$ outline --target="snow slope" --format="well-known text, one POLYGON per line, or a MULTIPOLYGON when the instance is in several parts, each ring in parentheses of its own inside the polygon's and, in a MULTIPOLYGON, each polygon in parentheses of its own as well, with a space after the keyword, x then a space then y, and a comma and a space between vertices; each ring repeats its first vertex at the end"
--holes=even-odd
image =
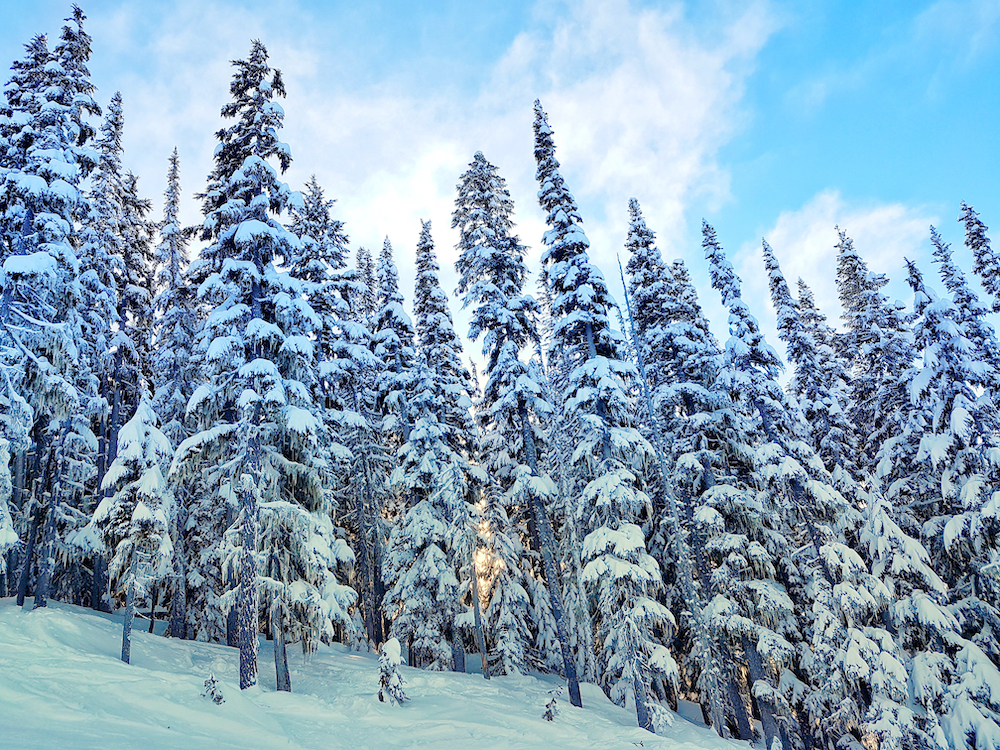
POLYGON ((378 703, 378 669, 375 655, 350 653, 340 646, 324 648, 307 660, 295 647, 288 650, 294 694, 274 691, 273 658, 269 642, 261 641, 261 672, 265 685, 241 693, 236 686, 238 650, 216 645, 175 640, 133 631, 132 666, 120 663, 121 618, 56 603, 43 610, 19 609, 12 598, 0 599, 0 747, 11 750, 104 748, 130 746, 143 750, 213 748, 324 748, 440 748, 444 749, 569 748, 631 748, 637 746, 678 750, 736 750, 737 746, 678 716, 665 736, 654 736, 635 727, 635 715, 610 703, 595 685, 582 685, 585 709, 577 709, 560 699, 558 716, 552 724, 540 718, 555 680, 531 676, 495 678, 487 683, 479 674, 431 673, 403 667, 404 686, 411 700, 401 707, 378 703), (201 695, 209 672, 217 676, 226 703, 217 706, 201 695))

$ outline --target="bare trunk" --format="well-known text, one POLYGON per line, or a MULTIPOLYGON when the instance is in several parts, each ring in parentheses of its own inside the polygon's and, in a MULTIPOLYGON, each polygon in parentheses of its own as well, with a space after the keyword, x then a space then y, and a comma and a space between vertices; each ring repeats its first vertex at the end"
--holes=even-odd
POLYGON ((281 607, 280 603, 272 607, 271 628, 274 641, 274 654, 276 674, 276 690, 281 691, 292 692, 288 665, 281 607))
POLYGON ((475 563, 473 559, 472 572, 472 592, 474 613, 475 631, 477 644, 482 660, 482 672, 485 679, 490 680, 490 675, 487 653, 484 636, 480 602, 479 598, 478 575, 475 569, 475 563))
POLYGON ((121 656, 121 660, 126 664, 130 664, 131 640, 131 636, 136 603, 136 591, 137 587, 135 566, 133 562, 133 567, 129 575, 128 587, 127 589, 125 614, 123 622, 123 630, 121 656))
MULTIPOLYGON (((582 708, 582 699, 574 660, 563 614, 563 608, 558 571, 554 558, 556 546, 553 531, 541 499, 531 492, 529 502, 534 521, 538 547, 541 553, 553 617, 555 621, 571 704, 582 708)), ((536 451, 532 431, 525 404, 521 402, 519 406, 526 458, 533 475, 539 477, 536 451)))
MULTIPOLYGON (((773 750, 773 740, 777 739, 782 746, 778 724, 776 717, 776 708, 772 700, 768 698, 759 697, 755 699, 760 713, 765 739, 765 750, 773 750)), ((759 681, 763 683, 770 689, 770 683, 767 679, 757 645, 750 637, 743 636, 742 643, 747 660, 747 665, 752 686, 759 681)), ((752 687, 750 692, 754 692, 752 687)))

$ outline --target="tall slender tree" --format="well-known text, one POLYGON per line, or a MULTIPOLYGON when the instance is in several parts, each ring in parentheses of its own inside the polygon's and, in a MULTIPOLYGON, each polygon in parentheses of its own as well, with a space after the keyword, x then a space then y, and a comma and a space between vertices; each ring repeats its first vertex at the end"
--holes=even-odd
POLYGON ((202 235, 210 244, 189 269, 203 303, 210 309, 197 343, 206 381, 191 396, 187 408, 200 430, 179 445, 171 471, 190 478, 206 469, 209 482, 201 501, 215 507, 214 515, 224 517, 227 504, 240 506, 224 547, 227 567, 237 573, 238 585, 220 600, 238 612, 241 689, 257 684, 258 560, 261 502, 275 500, 289 487, 317 493, 318 474, 310 459, 317 437, 318 420, 312 408, 308 381, 312 358, 312 344, 303 333, 303 322, 314 318, 295 281, 276 271, 275 264, 292 255, 300 242, 280 224, 277 215, 289 207, 292 193, 268 160, 275 158, 283 171, 292 162, 289 148, 276 137, 285 115, 273 98, 286 95, 280 71, 270 68, 266 47, 254 40, 248 59, 234 61, 235 72, 230 87, 232 101, 222 108, 222 117, 236 121, 216 134, 219 141, 207 190, 201 195, 204 215, 202 235))
POLYGON ((648 555, 641 525, 650 519, 653 510, 642 487, 654 450, 635 427, 628 383, 636 378, 635 366, 621 359, 624 341, 611 326, 608 314, 613 302, 601 272, 590 263, 587 240, 576 203, 560 173, 551 128, 540 103, 536 99, 534 128, 539 200, 549 227, 543 238, 546 249, 542 256, 552 296, 553 340, 570 366, 567 386, 561 396, 563 411, 574 415, 587 427, 572 457, 585 486, 577 502, 576 520, 583 532, 584 578, 591 585, 598 611, 596 628, 602 679, 619 703, 624 703, 626 690, 634 697, 639 725, 654 732, 659 708, 650 701, 650 673, 669 666, 667 662, 654 658, 655 628, 673 623, 671 614, 651 598, 663 585, 659 565, 648 555))

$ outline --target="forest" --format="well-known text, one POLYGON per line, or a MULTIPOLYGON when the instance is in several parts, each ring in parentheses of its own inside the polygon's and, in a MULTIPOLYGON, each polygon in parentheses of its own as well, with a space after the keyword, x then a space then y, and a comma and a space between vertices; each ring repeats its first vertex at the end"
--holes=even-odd
POLYGON ((466 671, 467 654, 482 658, 484 678, 538 672, 561 675, 573 705, 582 705, 580 682, 595 683, 651 732, 664 725, 680 700, 695 701, 719 736, 761 742, 769 749, 1000 750, 1000 379, 1000 260, 974 207, 961 204, 958 229, 975 262, 971 276, 956 264, 945 232, 930 227, 935 269, 905 261, 913 306, 892 303, 845 229, 838 230, 836 283, 844 313, 840 328, 829 322, 802 278, 791 288, 766 240, 761 249, 785 359, 766 342, 713 226, 702 223, 702 254, 728 317, 728 339, 714 337, 685 262, 664 260, 634 198, 622 247, 625 305, 618 307, 601 270, 591 263, 579 208, 560 171, 553 129, 539 100, 533 104, 537 199, 547 218, 542 264, 532 294, 512 196, 497 168, 478 151, 457 180, 451 227, 459 231, 454 300, 443 287, 430 221, 420 229, 412 300, 405 301, 389 238, 377 252, 355 248, 316 177, 296 191, 280 180, 293 155, 281 138, 285 84, 260 40, 235 62, 210 175, 197 188, 204 218, 198 227, 180 223, 181 155, 164 155, 169 179, 160 214, 126 166, 122 96, 100 107, 87 65, 92 50, 83 11, 75 5, 56 42, 35 35, 12 66, 0 112, 0 588, 4 606, 45 607, 50 600, 124 614, 122 660, 128 662, 136 614, 166 621, 166 636, 237 647, 241 689, 263 682, 258 638, 274 640, 274 685, 292 690, 286 649, 343 643, 394 658, 426 670, 466 671), (472 365, 453 322, 452 304, 472 312, 467 340, 482 346, 481 373, 472 365))

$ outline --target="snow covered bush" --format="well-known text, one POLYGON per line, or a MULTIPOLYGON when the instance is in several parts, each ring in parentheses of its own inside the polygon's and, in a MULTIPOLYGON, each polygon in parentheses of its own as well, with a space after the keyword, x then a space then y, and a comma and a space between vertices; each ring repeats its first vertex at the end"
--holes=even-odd
POLYGON ((397 670, 402 663, 401 648, 398 639, 392 638, 382 645, 379 657, 380 678, 378 695, 380 702, 395 703, 399 706, 408 699, 403 689, 404 680, 397 670))

